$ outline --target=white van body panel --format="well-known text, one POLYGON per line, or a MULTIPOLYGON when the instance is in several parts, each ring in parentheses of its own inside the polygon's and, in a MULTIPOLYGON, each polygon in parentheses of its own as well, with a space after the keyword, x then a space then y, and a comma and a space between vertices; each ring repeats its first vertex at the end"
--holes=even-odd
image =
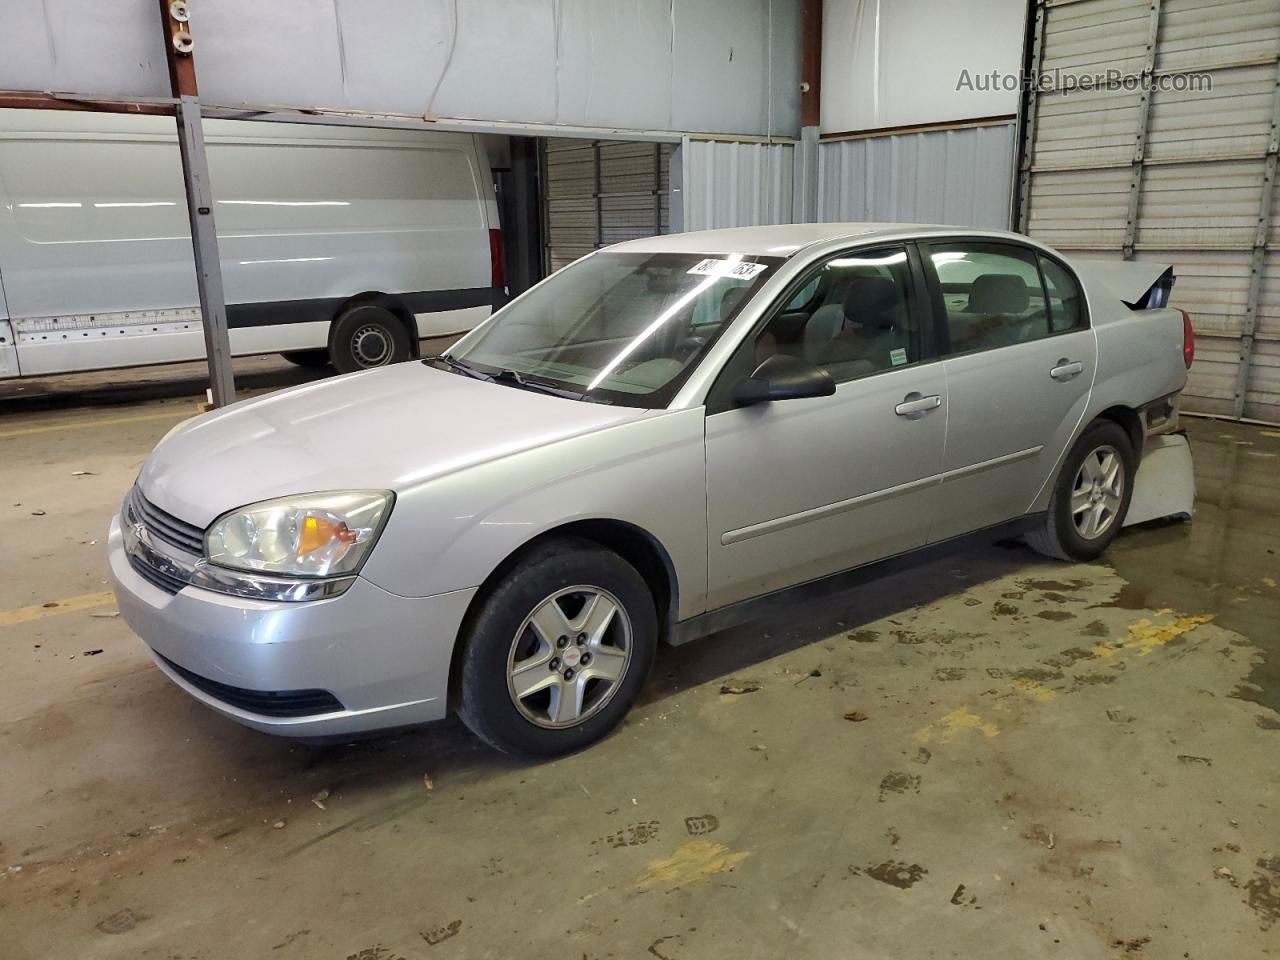
MULTIPOLYGON (((206 119, 205 132, 233 354, 239 355, 326 346, 329 322, 347 299, 363 293, 392 294, 423 336, 467 330, 489 314, 500 293, 491 288, 489 229, 497 227, 497 208, 487 161, 472 135, 206 119)), ((196 359, 205 355, 175 124, 166 117, 0 110, 0 277, 12 329, 7 343, 0 343, 0 376, 34 375, 196 359)))

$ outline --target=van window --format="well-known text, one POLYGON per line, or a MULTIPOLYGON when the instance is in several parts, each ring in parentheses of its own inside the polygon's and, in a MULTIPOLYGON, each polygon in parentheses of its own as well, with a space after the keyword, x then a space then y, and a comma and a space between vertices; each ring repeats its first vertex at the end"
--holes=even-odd
POLYGON ((939 284, 946 318, 952 353, 990 349, 1038 339, 1050 334, 1046 301, 1035 257, 1031 251, 1010 245, 962 241, 925 245, 939 284))

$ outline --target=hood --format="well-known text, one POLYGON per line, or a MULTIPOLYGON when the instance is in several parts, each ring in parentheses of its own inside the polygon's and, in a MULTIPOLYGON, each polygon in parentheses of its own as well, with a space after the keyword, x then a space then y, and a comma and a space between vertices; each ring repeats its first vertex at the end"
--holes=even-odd
POLYGON ((204 527, 226 511, 252 503, 291 494, 348 489, 388 489, 399 493, 444 474, 622 422, 654 415, 655 411, 581 402, 474 379, 409 361, 391 367, 321 381, 234 404, 182 424, 157 446, 140 472, 139 483, 148 500, 182 520, 204 527))

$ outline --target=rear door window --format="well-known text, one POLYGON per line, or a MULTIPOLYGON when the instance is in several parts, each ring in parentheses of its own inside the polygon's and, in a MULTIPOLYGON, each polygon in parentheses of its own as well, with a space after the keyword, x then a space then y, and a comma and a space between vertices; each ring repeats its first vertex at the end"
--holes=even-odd
POLYGON ((926 262, 932 267, 941 299, 952 354, 991 349, 1044 338, 1051 333, 1049 310, 1035 255, 1032 251, 1016 246, 975 241, 948 241, 922 245, 926 262))

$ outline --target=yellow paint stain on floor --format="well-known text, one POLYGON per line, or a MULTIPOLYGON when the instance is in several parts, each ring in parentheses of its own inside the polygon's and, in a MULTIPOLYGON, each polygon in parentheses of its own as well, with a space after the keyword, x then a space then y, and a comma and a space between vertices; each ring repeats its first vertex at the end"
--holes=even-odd
POLYGON ((917 741, 922 743, 937 742, 948 742, 960 733, 974 729, 989 739, 998 735, 999 729, 996 724, 983 721, 981 717, 966 707, 960 707, 940 719, 917 731, 914 736, 917 741))
POLYGON ((703 839, 696 839, 685 843, 676 849, 670 858, 651 861, 645 872, 637 881, 637 886, 642 889, 659 886, 669 891, 678 889, 707 880, 715 875, 732 869, 750 854, 746 852, 732 852, 726 846, 703 839))
POLYGON ((1027 678, 1016 678, 1011 681, 1011 685, 1017 690, 1034 700, 1041 703, 1046 703, 1056 699, 1058 695, 1057 691, 1053 690, 1034 680, 1027 678))
POLYGON ((1261 578, 1262 583, 1269 588, 1273 588, 1277 587, 1277 581, 1273 578, 1269 576, 1261 578))
POLYGON ((1208 614, 1177 617, 1168 623, 1158 624, 1144 617, 1129 625, 1127 638, 1123 642, 1124 647, 1136 650, 1137 656, 1146 656, 1175 639, 1203 624, 1213 620, 1215 616, 1208 614))
POLYGON ((0 627, 9 626, 42 618, 94 608, 114 603, 115 598, 112 592, 104 591, 66 598, 55 602, 53 606, 37 605, 7 610, 0 610, 0 627))
MULTIPOLYGON (((1116 642, 1098 644, 1092 650, 1093 658, 1109 658, 1121 653, 1133 653, 1139 656, 1146 656, 1175 639, 1203 624, 1213 620, 1215 615, 1202 614, 1176 617, 1168 622, 1158 623, 1148 618, 1142 618, 1129 624, 1124 638, 1116 642)), ((1156 610, 1157 617, 1174 612, 1168 609, 1156 610)))
POLYGON ((1260 433, 1263 436, 1275 438, 1280 438, 1280 431, 1261 430, 1260 433))

